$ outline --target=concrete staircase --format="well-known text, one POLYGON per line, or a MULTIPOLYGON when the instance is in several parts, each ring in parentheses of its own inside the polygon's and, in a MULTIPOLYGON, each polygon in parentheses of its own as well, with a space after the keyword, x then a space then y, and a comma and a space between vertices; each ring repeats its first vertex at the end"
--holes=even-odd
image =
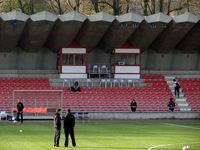
POLYGON ((173 94, 180 109, 180 111, 191 111, 191 107, 190 107, 188 102, 187 101, 187 97, 184 96, 184 92, 180 89, 180 92, 179 97, 175 97, 174 92, 173 79, 176 77, 172 76, 165 76, 165 80, 166 80, 170 89, 173 94))

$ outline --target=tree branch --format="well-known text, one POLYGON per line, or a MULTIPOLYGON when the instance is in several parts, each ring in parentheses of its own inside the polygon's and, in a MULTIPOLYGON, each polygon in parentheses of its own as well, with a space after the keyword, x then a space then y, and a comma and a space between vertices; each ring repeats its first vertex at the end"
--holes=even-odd
POLYGON ((112 5, 109 3, 105 1, 101 1, 103 2, 96 2, 100 4, 105 4, 109 6, 113 9, 114 8, 113 5, 112 5))
POLYGON ((174 11, 182 10, 184 8, 180 7, 178 8, 176 8, 169 11, 169 13, 173 12, 174 11))
POLYGON ((149 5, 149 3, 147 3, 147 6, 150 12, 150 14, 154 14, 153 13, 149 5))
POLYGON ((167 13, 167 15, 169 15, 171 6, 171 0, 168 0, 167 13))
POLYGON ((71 4, 70 0, 67 0, 68 4, 72 10, 75 10, 75 7, 71 4))
POLYGON ((100 12, 99 11, 98 0, 90 0, 93 6, 96 13, 100 12))

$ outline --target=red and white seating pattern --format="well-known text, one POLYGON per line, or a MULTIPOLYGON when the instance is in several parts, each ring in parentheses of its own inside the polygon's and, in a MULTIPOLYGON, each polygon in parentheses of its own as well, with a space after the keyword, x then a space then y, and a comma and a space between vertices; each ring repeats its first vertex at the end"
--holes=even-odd
MULTIPOLYGON (((172 95, 166 81, 164 79, 164 75, 160 74, 156 75, 149 74, 151 75, 143 75, 148 78, 145 81, 146 85, 142 87, 85 87, 81 87, 82 92, 72 92, 68 89, 64 88, 64 89, 60 87, 59 89, 63 89, 64 93, 63 108, 70 108, 75 111, 130 111, 130 104, 133 98, 135 99, 138 105, 137 111, 168 111, 167 104, 169 99, 172 95)), ((50 87, 50 84, 47 78, 5 78, 0 80, 0 86, 1 90, 0 95, 0 110, 10 110, 12 105, 13 95, 13 89, 17 90, 37 89, 35 90, 42 89, 46 90, 53 89, 58 89, 54 87, 50 87)), ((40 96, 36 96, 41 100, 41 106, 49 106, 41 99, 50 99, 51 103, 56 105, 57 101, 61 99, 52 95, 48 95, 42 94, 40 96)), ((33 94, 23 95, 23 97, 26 97, 28 106, 34 105, 34 99, 37 97, 33 94)), ((174 110, 179 110, 178 105, 174 110)))
POLYGON ((179 79, 178 80, 178 81, 180 84, 184 93, 187 98, 187 102, 188 101, 190 106, 191 106, 193 111, 200 111, 200 78, 181 78, 179 79))
MULTIPOLYGON (((48 78, 0 78, 0 110, 11 110, 13 101, 13 90, 35 90, 50 89, 50 86, 48 78)), ((30 106, 33 102, 31 100, 31 97, 35 97, 33 96, 35 95, 29 96, 30 100, 29 102, 27 102, 30 106)))

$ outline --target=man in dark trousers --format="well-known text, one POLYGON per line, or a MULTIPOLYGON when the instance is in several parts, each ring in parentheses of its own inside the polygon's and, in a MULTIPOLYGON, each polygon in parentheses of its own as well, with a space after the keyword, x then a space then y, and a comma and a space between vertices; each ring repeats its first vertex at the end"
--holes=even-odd
POLYGON ((179 92, 181 87, 179 83, 178 83, 176 79, 173 79, 174 88, 175 96, 178 96, 179 98, 179 92))
POLYGON ((137 105, 136 101, 133 99, 130 105, 131 107, 131 111, 134 112, 136 111, 137 105))
POLYGON ((23 103, 18 100, 17 107, 17 118, 15 119, 19 122, 20 120, 22 124, 23 122, 23 111, 24 107, 23 103), (19 119, 19 115, 20 117, 22 119, 19 119))
POLYGON ((54 147, 59 147, 60 134, 61 130, 61 120, 60 113, 61 109, 57 109, 55 114, 54 121, 54 147))
POLYGON ((68 138, 69 134, 70 134, 72 142, 73 147, 77 146, 76 145, 74 133, 75 119, 74 115, 71 113, 70 109, 68 109, 68 113, 65 118, 64 120, 64 124, 65 138, 65 147, 68 147, 68 138))
POLYGON ((170 111, 174 111, 175 105, 175 101, 174 103, 173 98, 170 98, 169 102, 168 103, 168 107, 170 111))

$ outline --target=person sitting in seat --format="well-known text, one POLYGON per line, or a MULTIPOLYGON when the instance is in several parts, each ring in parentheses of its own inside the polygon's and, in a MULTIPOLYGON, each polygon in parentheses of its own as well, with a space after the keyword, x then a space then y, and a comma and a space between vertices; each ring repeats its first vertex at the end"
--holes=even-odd
POLYGON ((130 107, 131 105, 131 111, 134 112, 136 111, 137 105, 136 101, 133 99, 131 102, 130 107))
POLYGON ((168 107, 170 111, 174 111, 175 106, 175 102, 173 100, 175 99, 171 97, 168 103, 168 107))
POLYGON ((77 92, 81 92, 81 90, 77 81, 76 81, 72 87, 71 86, 71 91, 75 92, 79 91, 77 92))

